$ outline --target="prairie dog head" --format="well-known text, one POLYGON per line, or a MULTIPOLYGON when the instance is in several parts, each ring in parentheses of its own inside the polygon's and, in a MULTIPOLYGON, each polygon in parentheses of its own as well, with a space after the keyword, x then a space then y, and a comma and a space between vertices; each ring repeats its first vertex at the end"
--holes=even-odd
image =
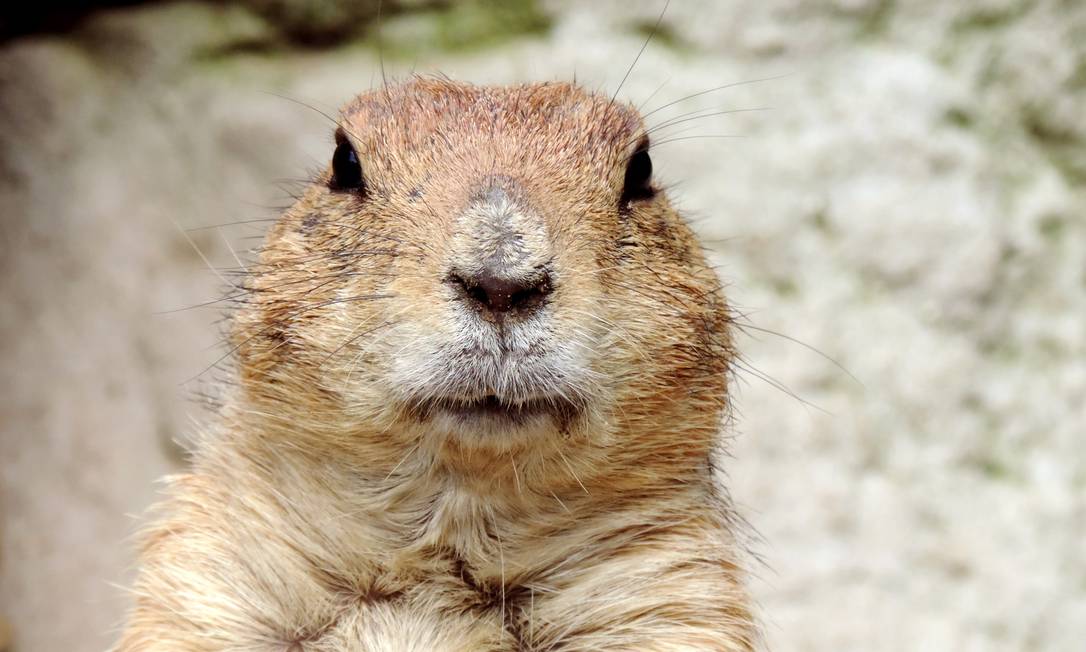
POLYGON ((656 437, 658 446, 708 446, 726 401, 726 373, 731 357, 727 309, 718 284, 690 231, 654 179, 647 131, 635 109, 563 82, 490 88, 428 78, 367 92, 344 108, 326 169, 272 230, 251 283, 253 293, 233 328, 243 390, 257 401, 272 401, 306 432, 318 432, 344 446, 386 444, 511 453, 535 447, 575 446, 643 448, 656 437))

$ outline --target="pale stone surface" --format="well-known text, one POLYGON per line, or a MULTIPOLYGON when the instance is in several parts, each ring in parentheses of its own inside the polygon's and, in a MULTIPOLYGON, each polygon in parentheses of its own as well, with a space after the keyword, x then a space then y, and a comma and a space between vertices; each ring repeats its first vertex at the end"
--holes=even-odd
MULTIPOLYGON (((687 113, 772 107, 676 123, 657 132, 656 168, 702 233, 750 326, 738 379, 736 440, 727 467, 732 494, 763 540, 753 544, 765 563, 754 582, 773 650, 1079 650, 1086 637, 1086 151, 1086 11, 1079 1, 890 2, 886 0, 674 2, 664 19, 665 34, 646 50, 620 93, 647 110, 726 83, 778 77, 694 97, 648 116, 654 126, 687 113), (850 375, 791 337, 838 361, 850 375)), ((154 499, 154 479, 179 466, 173 439, 184 439, 202 408, 184 400, 204 382, 180 385, 218 359, 216 308, 154 314, 214 299, 223 284, 189 246, 182 229, 269 217, 289 199, 275 182, 305 177, 329 155, 330 122, 280 94, 328 112, 381 78, 372 48, 354 45, 319 53, 224 54, 221 46, 260 37, 266 27, 242 11, 168 5, 101 15, 73 37, 24 39, 0 50, 0 189, 2 421, 0 460, 0 615, 11 623, 17 652, 100 651, 122 614, 125 576, 136 514, 154 499)), ((613 92, 642 41, 632 25, 655 22, 660 2, 550 2, 556 20, 550 34, 471 53, 421 53, 417 60, 386 60, 389 75, 438 71, 478 83, 570 78, 613 92)), ((253 247, 264 222, 188 233, 216 266, 237 266, 229 247, 253 247)))

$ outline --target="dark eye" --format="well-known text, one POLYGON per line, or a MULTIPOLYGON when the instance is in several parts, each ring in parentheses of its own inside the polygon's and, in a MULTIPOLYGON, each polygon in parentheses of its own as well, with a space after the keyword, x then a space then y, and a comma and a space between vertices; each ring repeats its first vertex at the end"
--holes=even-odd
POLYGON ((628 162, 625 176, 623 192, 620 201, 623 206, 635 201, 649 199, 654 196, 655 191, 651 184, 652 170, 652 162, 647 149, 640 148, 632 155, 628 162))
POLYGON ((363 177, 362 168, 358 156, 351 144, 344 139, 337 145, 332 160, 333 174, 330 185, 333 190, 361 189, 363 185, 363 177))

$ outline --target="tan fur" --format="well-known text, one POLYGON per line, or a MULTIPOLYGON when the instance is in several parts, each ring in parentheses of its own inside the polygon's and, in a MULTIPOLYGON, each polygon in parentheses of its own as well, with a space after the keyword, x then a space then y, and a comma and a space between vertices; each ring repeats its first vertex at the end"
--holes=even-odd
MULTIPOLYGON (((728 311, 719 286, 690 231, 663 194, 620 207, 625 165, 646 131, 635 111, 564 83, 484 88, 440 80, 417 80, 364 94, 343 110, 341 126, 363 162, 366 195, 330 191, 326 171, 272 229, 232 328, 238 380, 213 430, 198 444, 191 472, 173 480, 171 496, 145 538, 133 614, 116 650, 391 651, 752 650, 756 638, 726 500, 716 486, 710 461, 727 408, 727 375, 732 358, 728 311), (516 205, 508 211, 531 259, 550 263, 556 280, 537 347, 555 354, 552 362, 580 413, 502 432, 461 432, 411 412, 404 401, 470 378, 482 358, 446 356, 463 329, 446 277, 450 265, 467 264, 486 243, 476 230, 497 199, 516 205)), ((509 391, 533 379, 535 359, 525 352, 524 373, 508 375, 509 391)))

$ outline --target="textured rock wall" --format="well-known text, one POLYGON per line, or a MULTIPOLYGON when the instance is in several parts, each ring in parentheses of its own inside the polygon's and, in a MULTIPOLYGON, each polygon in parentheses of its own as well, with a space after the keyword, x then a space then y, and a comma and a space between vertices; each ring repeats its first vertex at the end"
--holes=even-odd
MULTIPOLYGON (((855 0, 698 2, 673 0, 659 32, 623 86, 621 96, 658 112, 656 167, 709 245, 735 303, 748 315, 732 458, 726 462, 732 494, 759 535, 751 542, 764 561, 754 583, 776 650, 1079 650, 1086 633, 1086 139, 1086 4, 1070 0, 880 1, 855 0), (689 97, 724 84, 773 78, 689 97)), ((206 266, 232 267, 288 198, 293 183, 327 160, 332 129, 323 115, 381 78, 373 41, 348 40, 332 50, 294 50, 283 45, 283 28, 242 7, 165 4, 93 14, 70 34, 22 38, 0 46, 0 387, 0 608, 18 652, 100 651, 121 617, 134 519, 154 498, 154 479, 181 466, 178 446, 205 412, 198 397, 216 372, 201 373, 219 357, 216 306, 164 313, 215 299, 225 282, 206 266)), ((576 78, 591 87, 616 88, 662 3, 567 0, 494 11, 479 3, 396 14, 381 27, 387 74, 436 71, 479 83, 576 78)))

